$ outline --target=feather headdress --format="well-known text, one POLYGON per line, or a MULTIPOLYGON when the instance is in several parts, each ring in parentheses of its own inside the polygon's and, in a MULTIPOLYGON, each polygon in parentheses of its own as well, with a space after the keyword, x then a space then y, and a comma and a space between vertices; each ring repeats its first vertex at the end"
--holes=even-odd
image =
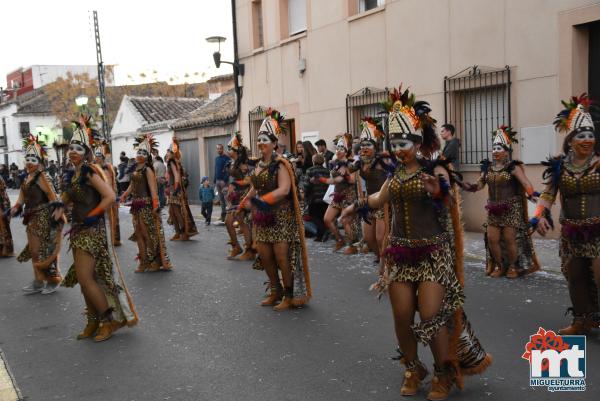
POLYGON ((243 138, 240 131, 233 132, 230 140, 227 146, 231 149, 236 151, 243 147, 243 138))
POLYGON ((108 142, 104 139, 102 138, 95 138, 93 145, 94 151, 94 155, 97 157, 102 157, 106 159, 110 154, 110 146, 108 142))
POLYGON ((496 130, 492 132, 493 138, 493 145, 500 145, 508 151, 511 150, 513 143, 518 143, 518 140, 516 138, 517 132, 512 129, 513 128, 503 125, 496 130))
POLYGON ((578 97, 574 96, 569 99, 569 101, 560 101, 564 107, 557 115, 554 120, 554 124, 557 131, 569 134, 576 132, 589 131, 594 132, 594 123, 590 111, 592 103, 586 93, 584 93, 578 97))
POLYGON ((274 109, 268 108, 266 112, 266 116, 262 123, 259 129, 259 133, 265 133, 269 135, 272 140, 277 140, 280 135, 285 133, 282 124, 285 118, 285 115, 274 109))
POLYGON ((436 120, 430 116, 431 109, 429 103, 425 101, 417 101, 416 96, 407 89, 402 92, 402 84, 398 89, 394 88, 387 101, 381 104, 389 112, 388 121, 388 131, 391 138, 394 137, 402 139, 406 139, 421 143, 421 153, 427 157, 440 148, 439 141, 435 132, 435 128, 436 120))
POLYGON ((181 155, 179 143, 178 139, 174 136, 173 135, 172 140, 172 141, 168 149, 174 155, 175 159, 179 160, 181 159, 181 155))
POLYGON ((338 135, 334 140, 336 147, 341 147, 345 148, 346 152, 347 152, 351 151, 352 147, 352 135, 348 133, 343 133, 345 134, 338 135))
POLYGON ((81 145, 85 147, 89 150, 91 150, 94 142, 94 139, 99 136, 97 131, 92 127, 93 123, 90 115, 82 113, 80 116, 79 121, 72 121, 74 128, 73 134, 70 143, 75 143, 81 145))
POLYGON ((377 144, 378 140, 385 136, 380 128, 380 121, 376 120, 371 117, 364 117, 361 122, 361 127, 360 142, 369 141, 374 144, 377 144))
POLYGON ((43 142, 39 141, 37 136, 34 136, 30 133, 23 141, 22 145, 25 152, 25 156, 34 156, 38 158, 38 160, 43 161, 45 160, 47 153, 43 142))
POLYGON ((144 134, 135 138, 134 149, 141 150, 145 151, 148 155, 150 157, 152 153, 152 150, 158 150, 158 143, 152 134, 144 134))

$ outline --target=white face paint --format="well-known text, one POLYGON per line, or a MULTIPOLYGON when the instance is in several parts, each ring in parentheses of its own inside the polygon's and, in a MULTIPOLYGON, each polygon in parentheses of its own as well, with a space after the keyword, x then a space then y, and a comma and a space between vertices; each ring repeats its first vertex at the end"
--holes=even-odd
POLYGON ((406 139, 397 139, 391 141, 391 147, 393 152, 405 152, 411 150, 414 146, 414 142, 406 139))
POLYGON ((141 149, 137 151, 136 156, 139 157, 147 158, 148 155, 146 151, 141 149))
POLYGON ((83 156, 85 155, 85 148, 81 145, 73 143, 69 145, 69 152, 73 152, 83 156))
POLYGON ((258 144, 266 144, 271 143, 271 140, 268 135, 264 134, 260 134, 257 140, 258 144))
POLYGON ((37 157, 33 155, 26 155, 25 159, 25 163, 31 165, 37 166, 39 163, 39 161, 37 157))
POLYGON ((496 144, 497 145, 493 145, 492 149, 492 153, 499 153, 507 151, 500 145, 496 144))
POLYGON ((594 132, 588 131, 582 131, 575 135, 573 139, 575 140, 582 141, 588 141, 595 140, 595 136, 594 132))
POLYGON ((348 150, 345 147, 340 145, 341 146, 337 146, 336 149, 339 152, 345 152, 348 150))
POLYGON ((361 148, 374 149, 374 147, 375 147, 373 143, 368 141, 364 141, 360 143, 360 146, 361 148))

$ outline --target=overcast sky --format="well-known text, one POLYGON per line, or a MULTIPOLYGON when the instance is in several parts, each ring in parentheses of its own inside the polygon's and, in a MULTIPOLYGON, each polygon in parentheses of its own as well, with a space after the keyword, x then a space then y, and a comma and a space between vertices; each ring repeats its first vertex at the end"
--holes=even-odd
POLYGON ((230 66, 226 65, 217 70, 214 66, 212 55, 218 45, 206 43, 205 37, 217 35, 226 37, 227 41, 221 45, 222 60, 233 61, 233 45, 230 0, 151 0, 143 1, 121 0, 43 0, 27 1, 2 1, 0 26, 2 33, 0 37, 0 86, 6 87, 6 74, 18 68, 33 65, 96 65, 92 10, 98 11, 103 59, 105 64, 115 64, 116 84, 125 84, 149 82, 153 71, 157 71, 156 77, 163 82, 174 77, 174 83, 206 81, 209 77, 232 72, 230 66), (144 72, 149 78, 139 77, 144 72), (190 76, 184 79, 186 73, 190 76))

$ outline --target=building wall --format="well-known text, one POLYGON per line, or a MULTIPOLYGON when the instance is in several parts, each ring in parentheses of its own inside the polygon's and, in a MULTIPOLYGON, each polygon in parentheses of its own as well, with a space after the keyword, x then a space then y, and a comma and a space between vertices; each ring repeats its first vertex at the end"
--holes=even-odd
POLYGON ((137 134, 137 131, 145 122, 141 116, 132 105, 127 96, 124 96, 116 116, 115 121, 111 129, 111 147, 112 153, 116 159, 121 151, 125 151, 128 157, 133 157, 135 153, 133 149, 134 138, 137 134))
MULTIPOLYGON (((230 136, 234 130, 235 124, 227 124, 227 125, 199 128, 177 131, 173 134, 180 140, 198 139, 198 150, 199 160, 200 176, 210 176, 211 164, 214 164, 214 160, 209 157, 209 152, 206 138, 221 136, 230 136)), ((223 143, 226 148, 227 142, 223 143)))
MULTIPOLYGON (((291 38, 283 38, 281 8, 284 1, 262 0, 264 47, 253 50, 252 0, 238 0, 236 4, 239 58, 245 65, 242 105, 239 124, 248 140, 248 112, 258 106, 270 106, 278 108, 296 121, 296 136, 300 138, 301 132, 315 131, 331 145, 331 139, 346 129, 345 96, 365 87, 391 88, 403 83, 422 99, 430 102, 434 118, 444 123, 444 78, 473 65, 501 68, 507 65, 511 67, 512 126, 518 131, 525 127, 550 125, 560 106, 560 99, 586 90, 587 74, 586 42, 583 33, 575 25, 600 19, 600 4, 592 0, 386 0, 384 6, 359 15, 353 15, 354 0, 307 0, 307 32, 291 38), (306 60, 306 71, 302 74, 297 70, 300 59, 306 60)), ((486 196, 482 193, 464 195, 465 220, 468 229, 479 229, 484 220, 483 203, 486 196)), ((540 185, 541 167, 528 165, 527 172, 538 189, 540 185)), ((477 172, 466 173, 468 180, 476 180, 477 172)), ((514 157, 521 157, 518 147, 514 157)), ((560 137, 548 138, 558 142, 560 137)))

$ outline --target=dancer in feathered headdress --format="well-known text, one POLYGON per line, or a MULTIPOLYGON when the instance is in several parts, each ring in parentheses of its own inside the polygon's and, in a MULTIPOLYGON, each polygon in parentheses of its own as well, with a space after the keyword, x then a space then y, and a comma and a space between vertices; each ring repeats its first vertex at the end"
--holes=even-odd
POLYGON ((10 225, 10 219, 8 215, 11 208, 10 204, 10 200, 7 193, 7 187, 4 180, 0 175, 0 258, 14 256, 14 247, 10 225))
POLYGON ((174 225, 175 235, 170 240, 178 240, 187 241, 193 236, 199 234, 191 212, 188 201, 186 188, 187 186, 185 169, 183 168, 181 155, 178 140, 173 136, 172 142, 167 152, 166 160, 167 164, 167 185, 169 212, 168 224, 174 225))
POLYGON ((20 188, 18 200, 11 210, 12 215, 19 214, 24 207, 23 222, 26 226, 27 240, 27 245, 17 258, 18 261, 23 262, 31 260, 33 264, 34 280, 31 284, 23 289, 26 293, 38 293, 49 294, 55 292, 62 280, 58 265, 58 256, 62 235, 63 220, 58 205, 57 198, 51 178, 42 170, 46 160, 46 152, 43 144, 38 141, 37 137, 30 135, 23 141, 23 147, 25 154, 25 168, 28 174, 20 188))
MULTIPOLYGON (((360 176, 355 178, 357 192, 359 201, 365 202, 367 197, 379 191, 386 179, 391 161, 388 155, 378 151, 381 145, 384 137, 383 129, 381 127, 381 121, 375 119, 371 117, 365 117, 361 123, 360 146, 360 152, 359 159, 353 164, 352 169, 360 176), (366 186, 363 188, 363 181, 366 186)), ((361 216, 363 218, 362 231, 365 241, 370 251, 376 254, 376 258, 375 262, 379 263, 385 232, 385 206, 376 210, 370 211, 361 216)))
POLYGON ((325 214, 324 219, 325 224, 330 231, 335 236, 336 242, 334 250, 337 251, 347 246, 343 254, 355 254, 359 251, 354 244, 356 239, 356 232, 353 221, 347 220, 343 221, 344 233, 346 238, 342 237, 337 226, 337 220, 343 209, 352 204, 356 199, 356 178, 351 169, 352 145, 352 135, 347 132, 336 137, 334 141, 336 148, 335 158, 329 163, 330 177, 323 177, 317 178, 322 184, 334 185, 334 191, 331 197, 330 203, 325 214))
POLYGON ((239 205, 238 211, 252 210, 252 216, 256 229, 258 256, 253 268, 265 270, 269 280, 270 294, 260 305, 267 306, 275 306, 274 309, 280 311, 307 303, 312 295, 302 216, 296 191, 295 174, 290 162, 275 153, 279 136, 282 132, 281 126, 284 116, 276 110, 268 109, 258 133, 258 146, 260 158, 254 172, 250 175, 252 187, 239 205), (281 281, 278 275, 281 270, 281 281))
POLYGON ((535 192, 531 183, 525 173, 522 162, 512 159, 512 145, 517 142, 516 133, 512 128, 502 125, 492 133, 492 149, 493 163, 486 159, 481 162, 481 175, 476 184, 466 184, 462 186, 469 191, 474 192, 481 190, 488 185, 488 200, 485 207, 488 215, 484 237, 486 246, 486 275, 496 278, 506 275, 507 278, 516 278, 540 270, 540 267, 529 232, 529 221, 527 209, 527 199, 536 200, 540 193, 535 192))
POLYGON ((435 362, 434 374, 428 399, 444 399, 453 386, 463 387, 462 375, 482 372, 492 361, 474 335, 463 311, 464 295, 463 287, 462 228, 459 209, 451 188, 451 173, 442 161, 432 161, 427 158, 437 147, 429 105, 416 99, 409 91, 395 90, 386 105, 389 115, 389 136, 391 148, 398 163, 396 170, 390 169, 388 178, 377 193, 370 195, 364 203, 357 202, 353 207, 344 211, 344 218, 353 212, 381 208, 386 202, 390 204, 391 225, 383 254, 384 264, 382 275, 374 287, 380 291, 389 290, 399 346, 403 354, 402 362, 406 368, 401 395, 415 395, 428 372, 417 356, 417 342, 430 345, 435 362), (417 301, 421 322, 414 324, 417 301))
POLYGON ((136 152, 136 162, 131 173, 131 181, 127 190, 121 195, 120 204, 131 197, 131 204, 130 211, 134 228, 134 232, 130 239, 136 242, 138 247, 137 259, 139 263, 135 271, 137 273, 147 271, 171 270, 172 266, 167 252, 159 206, 157 182, 152 163, 152 151, 158 148, 158 144, 152 134, 146 134, 136 137, 134 145, 136 152))
POLYGON ((593 328, 597 328, 600 324, 598 289, 600 285, 597 275, 592 274, 593 267, 600 265, 600 160, 599 143, 594 123, 598 124, 598 119, 594 119, 592 112, 596 112, 595 106, 585 94, 562 102, 564 109, 556 116, 554 123, 557 131, 566 135, 563 142, 563 154, 542 163, 548 167, 543 176, 546 187, 540 198, 532 224, 541 235, 545 235, 553 226, 550 211, 560 192, 561 215, 560 220, 561 226, 560 251, 562 271, 567 281, 572 304, 573 322, 558 332, 563 335, 578 335, 587 334, 593 328))
POLYGON ((256 252, 252 247, 252 230, 246 219, 245 213, 236 213, 239 204, 246 195, 250 189, 251 184, 250 179, 250 169, 248 155, 248 150, 244 145, 241 133, 239 131, 233 133, 231 138, 227 146, 227 150, 230 160, 226 167, 229 177, 229 185, 226 198, 227 202, 227 216, 225 222, 230 239, 232 249, 227 259, 233 259, 240 254, 239 260, 254 260, 256 256, 256 252), (236 221, 245 239, 245 244, 243 252, 237 238, 235 223, 236 221))
MULTIPOLYGON (((103 177, 111 187, 115 193, 118 193, 115 167, 110 162, 111 155, 110 146, 104 139, 95 138, 93 146, 94 158, 94 164, 103 172, 103 177)), ((111 230, 112 242, 114 246, 121 246, 120 233, 119 204, 116 201, 112 207, 113 211, 109 215, 109 222, 111 230)))
POLYGON ((69 147, 68 158, 75 168, 65 176, 65 189, 62 194, 63 202, 72 205, 72 227, 70 231, 70 248, 73 252, 74 262, 66 276, 64 282, 65 287, 72 287, 81 282, 86 282, 81 287, 86 306, 87 324, 77 338, 81 339, 93 337, 96 342, 104 341, 110 338, 114 332, 125 325, 132 326, 137 324, 138 318, 136 311, 119 266, 119 262, 113 247, 112 236, 107 235, 105 215, 112 213, 116 195, 111 186, 104 178, 101 168, 92 163, 94 132, 90 125, 90 118, 84 115, 75 124, 75 129, 69 147), (115 266, 118 273, 118 279, 114 272, 115 266))

